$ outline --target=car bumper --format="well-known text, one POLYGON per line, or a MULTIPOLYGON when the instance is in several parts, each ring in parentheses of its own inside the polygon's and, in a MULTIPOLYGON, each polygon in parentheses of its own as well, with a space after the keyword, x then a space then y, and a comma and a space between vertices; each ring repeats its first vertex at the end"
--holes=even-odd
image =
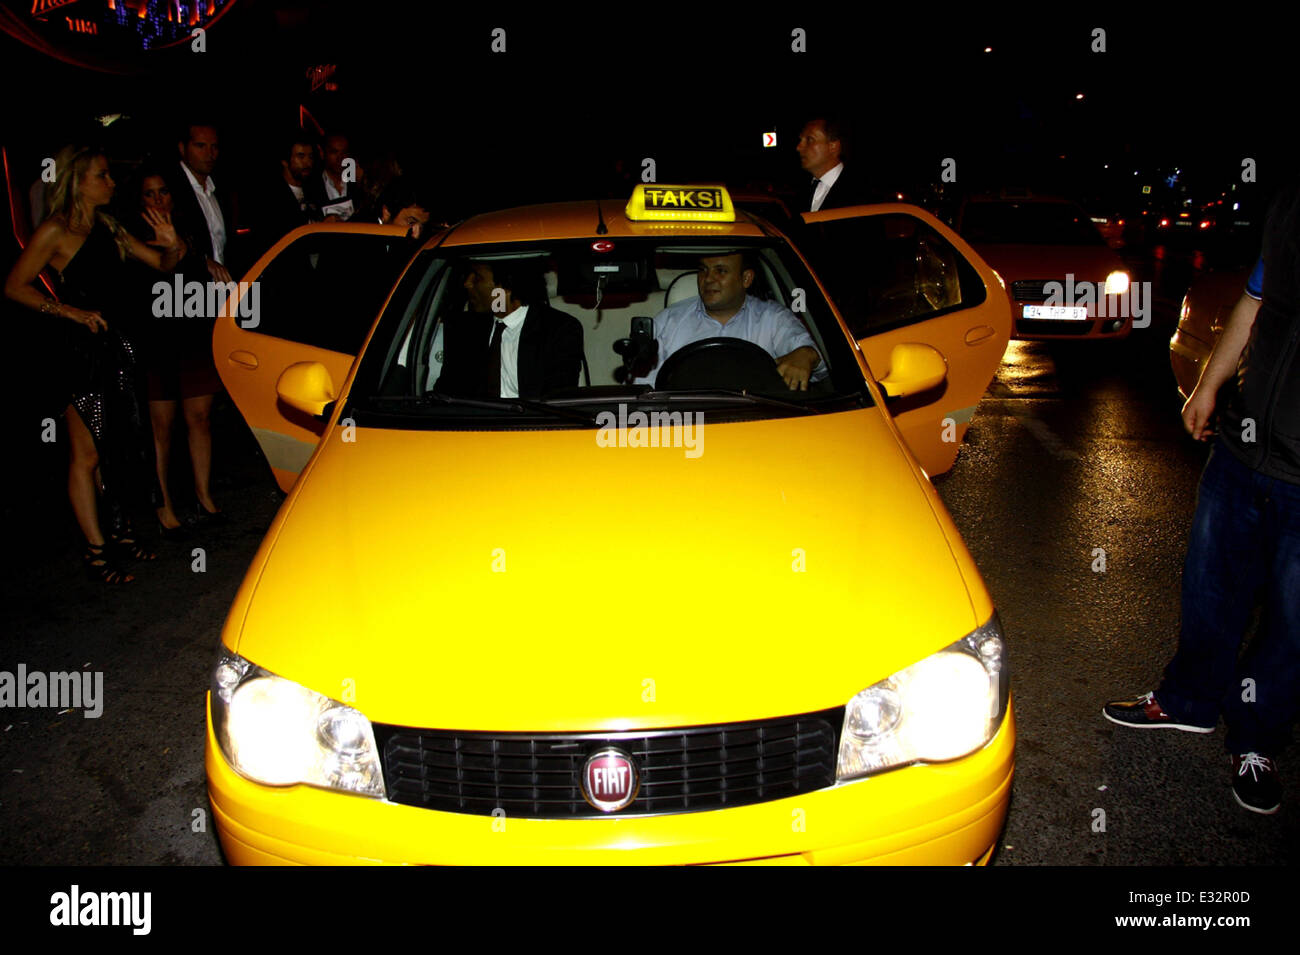
POLYGON ((1029 340, 1124 339, 1131 333, 1133 326, 1132 317, 1113 316, 1089 318, 1085 320, 1065 321, 1023 318, 1023 309, 1026 304, 1043 304, 1032 302, 1013 302, 1013 339, 1029 340))
POLYGON ((206 755, 209 792, 216 828, 227 859, 234 864, 681 864, 742 862, 766 864, 967 864, 988 862, 1006 818, 1014 763, 1015 717, 1010 707, 998 735, 980 751, 952 763, 915 766, 800 796, 726 810, 633 817, 540 820, 446 813, 303 786, 276 788, 249 782, 231 769, 216 744, 209 712, 206 755))

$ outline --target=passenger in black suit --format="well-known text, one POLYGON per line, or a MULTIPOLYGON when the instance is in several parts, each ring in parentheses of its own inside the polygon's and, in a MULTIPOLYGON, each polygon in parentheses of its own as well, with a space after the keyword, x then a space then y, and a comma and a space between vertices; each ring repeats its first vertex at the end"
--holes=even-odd
POLYGON ((803 168, 813 178, 801 211, 815 211, 888 201, 887 197, 878 190, 872 190, 858 179, 857 166, 849 167, 844 161, 848 145, 847 130, 842 121, 828 117, 818 117, 805 124, 796 147, 803 168))
POLYGON ((580 321, 548 305, 544 283, 536 267, 519 261, 472 262, 464 283, 468 296, 469 310, 444 320, 444 364, 435 391, 464 397, 540 399, 553 392, 577 386, 583 359, 583 333, 580 321))

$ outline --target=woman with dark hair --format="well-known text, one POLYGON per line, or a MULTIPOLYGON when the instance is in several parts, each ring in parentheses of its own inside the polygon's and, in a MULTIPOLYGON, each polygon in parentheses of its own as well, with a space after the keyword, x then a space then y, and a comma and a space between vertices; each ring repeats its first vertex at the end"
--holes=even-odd
MULTIPOLYGON (((183 523, 176 514, 168 483, 171 441, 179 406, 185 422, 199 519, 220 519, 221 513, 211 496, 210 486, 212 442, 210 424, 210 410, 221 383, 212 358, 212 321, 190 317, 148 318, 143 350, 157 475, 163 500, 157 510, 160 532, 165 539, 177 539, 184 533, 183 523)), ((132 212, 127 221, 137 238, 159 240, 151 215, 172 216, 173 200, 162 170, 147 166, 140 171, 130 196, 132 212)), ((204 256, 196 250, 196 244, 185 237, 191 252, 176 268, 186 274, 206 274, 207 266, 204 256)))
POLYGON ((147 561, 156 556, 137 541, 121 502, 131 483, 131 472, 147 459, 147 445, 137 449, 136 432, 143 427, 136 392, 136 347, 122 331, 119 293, 128 256, 160 270, 172 269, 187 250, 164 213, 148 213, 157 238, 147 245, 132 236, 104 210, 116 190, 105 153, 92 147, 66 147, 55 159, 56 180, 50 195, 48 215, 14 265, 5 282, 5 296, 49 318, 64 320, 68 347, 61 363, 68 371, 65 390, 70 400, 63 414, 70 438, 69 495, 76 519, 88 543, 83 558, 88 575, 108 583, 124 583, 134 579, 120 564, 124 556, 147 561), (46 267, 52 269, 58 301, 47 297, 32 284, 46 267), (107 541, 101 527, 97 489, 110 510, 111 522, 107 541))

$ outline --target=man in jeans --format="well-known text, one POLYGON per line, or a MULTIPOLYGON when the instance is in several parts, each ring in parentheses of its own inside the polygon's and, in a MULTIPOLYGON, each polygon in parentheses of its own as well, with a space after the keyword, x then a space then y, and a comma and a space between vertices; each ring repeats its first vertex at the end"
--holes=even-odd
POLYGON ((1227 726, 1226 747, 1232 759, 1234 797, 1247 810, 1271 815, 1281 806, 1281 788, 1274 757, 1289 744, 1300 698, 1300 364, 1296 360, 1300 332, 1300 187, 1285 187, 1274 202, 1265 227, 1262 254, 1182 413, 1185 428, 1196 440, 1208 440, 1218 390, 1236 370, 1239 391, 1222 413, 1218 437, 1202 476, 1182 581, 1182 622, 1178 648, 1157 689, 1135 700, 1106 703, 1102 714, 1113 723, 1136 728, 1170 728, 1199 733, 1213 732, 1221 710, 1227 726), (1263 600, 1262 624, 1246 656, 1238 664, 1238 651, 1258 596, 1263 600))

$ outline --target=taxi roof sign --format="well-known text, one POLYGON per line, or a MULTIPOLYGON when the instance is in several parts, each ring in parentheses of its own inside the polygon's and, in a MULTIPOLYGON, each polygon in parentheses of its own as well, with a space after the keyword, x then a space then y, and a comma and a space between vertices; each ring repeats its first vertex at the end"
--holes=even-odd
POLYGON ((731 198, 725 187, 718 185, 663 185, 652 183, 637 184, 625 210, 626 217, 633 221, 663 221, 686 220, 724 222, 735 222, 735 211, 731 198))

